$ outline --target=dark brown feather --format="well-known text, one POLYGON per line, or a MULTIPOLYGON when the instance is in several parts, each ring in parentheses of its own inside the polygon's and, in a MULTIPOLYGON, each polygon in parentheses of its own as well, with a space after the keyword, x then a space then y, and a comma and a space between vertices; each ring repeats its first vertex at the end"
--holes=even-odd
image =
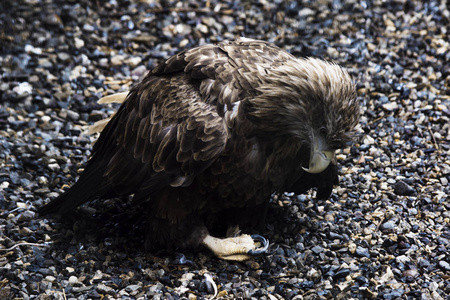
POLYGON ((258 219, 273 192, 305 192, 311 188, 318 188, 318 196, 327 198, 337 179, 337 166, 332 164, 322 173, 312 175, 301 169, 309 164, 311 146, 311 138, 324 126, 329 134, 323 138, 335 148, 342 148, 350 138, 359 118, 359 108, 350 78, 347 73, 335 65, 317 60, 300 60, 268 42, 241 39, 234 42, 225 41, 217 45, 207 45, 184 51, 170 58, 150 72, 144 80, 133 88, 116 114, 103 130, 93 149, 93 154, 78 182, 70 189, 41 210, 42 213, 70 213, 75 207, 93 199, 134 194, 136 201, 148 201, 149 241, 153 246, 170 246, 178 239, 182 246, 195 246, 211 224, 237 212, 255 211, 246 220, 258 219))

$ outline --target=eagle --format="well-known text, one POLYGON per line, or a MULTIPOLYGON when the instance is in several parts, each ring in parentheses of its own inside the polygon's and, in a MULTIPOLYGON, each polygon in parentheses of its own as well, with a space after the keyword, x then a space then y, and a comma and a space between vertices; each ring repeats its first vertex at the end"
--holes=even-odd
POLYGON ((338 180, 338 173, 335 150, 346 148, 354 137, 360 114, 360 110, 354 84, 348 72, 335 63, 315 58, 297 58, 269 42, 242 38, 232 41, 225 41, 184 50, 169 58, 149 72, 142 81, 126 92, 107 96, 98 102, 105 103, 114 102, 122 103, 110 120, 100 121, 91 129, 100 133, 84 170, 74 185, 39 210, 40 215, 53 214, 63 216, 71 215, 77 207, 92 200, 132 196, 132 205, 144 203, 148 209, 144 212, 147 225, 146 244, 151 249, 195 249, 204 245, 222 260, 244 260, 268 252, 268 241, 260 235, 238 234, 226 236, 227 228, 250 227, 263 223, 273 192, 303 193, 316 188, 316 198, 327 199, 338 180))

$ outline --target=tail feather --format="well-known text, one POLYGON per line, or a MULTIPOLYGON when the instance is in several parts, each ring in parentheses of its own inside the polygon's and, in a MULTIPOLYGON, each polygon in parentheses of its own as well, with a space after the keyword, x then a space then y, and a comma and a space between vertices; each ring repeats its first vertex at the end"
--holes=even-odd
MULTIPOLYGON (((92 157, 86 169, 75 184, 68 190, 58 197, 54 199, 49 203, 37 211, 42 215, 50 214, 69 215, 78 206, 94 199, 105 197, 112 197, 116 195, 107 179, 103 175, 106 161, 101 158, 94 159, 92 157)), ((123 103, 127 97, 129 92, 124 92, 107 96, 100 99, 98 103, 102 104, 109 103, 123 103)), ((112 115, 111 117, 97 122, 89 128, 89 133, 92 134, 98 132, 102 132, 112 118, 112 115)), ((110 139, 106 138, 107 142, 110 139)))
POLYGON ((99 168, 87 168, 78 181, 68 190, 58 197, 54 199, 46 205, 38 210, 40 215, 57 214, 64 216, 72 213, 75 208, 87 202, 101 197, 106 194, 111 192, 111 187, 107 182, 105 177, 103 177, 103 171, 99 168))
MULTIPOLYGON (((123 103, 128 95, 130 93, 128 92, 121 92, 123 93, 119 93, 106 96, 102 98, 98 101, 99 104, 116 103, 123 103)), ((89 134, 93 135, 95 133, 101 133, 111 119, 115 114, 115 113, 108 118, 100 120, 96 122, 92 125, 89 128, 89 134)))
POLYGON ((121 92, 123 93, 118 93, 106 96, 101 98, 98 102, 99 104, 112 103, 123 103, 129 93, 130 92, 121 92))
POLYGON ((89 126, 88 132, 91 136, 92 135, 96 133, 101 133, 113 116, 113 114, 111 117, 97 121, 93 125, 89 126))

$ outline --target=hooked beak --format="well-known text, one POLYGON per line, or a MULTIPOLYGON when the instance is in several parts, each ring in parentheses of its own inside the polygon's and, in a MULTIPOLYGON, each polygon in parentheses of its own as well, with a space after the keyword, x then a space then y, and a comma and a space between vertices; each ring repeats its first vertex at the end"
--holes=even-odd
POLYGON ((323 172, 329 165, 335 153, 335 150, 329 150, 327 144, 323 136, 318 135, 314 135, 313 140, 313 147, 311 148, 311 152, 309 164, 309 168, 303 168, 306 172, 315 174, 323 172))

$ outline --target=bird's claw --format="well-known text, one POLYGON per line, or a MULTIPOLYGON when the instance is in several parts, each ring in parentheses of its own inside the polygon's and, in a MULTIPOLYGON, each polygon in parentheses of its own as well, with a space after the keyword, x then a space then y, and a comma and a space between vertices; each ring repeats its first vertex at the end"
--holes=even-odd
POLYGON ((269 241, 264 237, 260 235, 255 234, 251 235, 251 237, 255 242, 255 243, 259 242, 261 245, 262 246, 256 249, 251 249, 246 253, 249 255, 254 256, 258 256, 264 254, 266 254, 269 247, 269 241))

